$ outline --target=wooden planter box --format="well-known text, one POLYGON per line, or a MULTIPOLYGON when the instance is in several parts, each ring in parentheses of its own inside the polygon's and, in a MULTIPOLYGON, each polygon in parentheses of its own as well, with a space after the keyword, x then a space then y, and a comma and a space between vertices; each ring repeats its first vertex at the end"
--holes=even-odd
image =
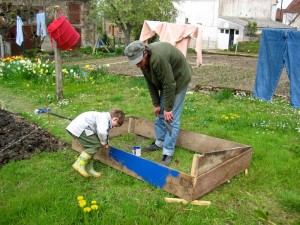
MULTIPOLYGON (((195 152, 191 167, 191 173, 187 174, 161 165, 150 160, 139 157, 125 151, 110 146, 109 151, 101 150, 98 151, 94 158, 114 168, 166 191, 188 201, 192 201, 197 199, 233 177, 239 173, 248 169, 250 165, 252 153, 252 148, 249 146, 226 140, 221 139, 184 130, 180 130, 176 145, 195 152)), ((131 133, 143 136, 149 138, 155 138, 154 127, 153 123, 136 117, 128 116, 121 127, 111 129, 110 133, 110 137, 121 135, 127 133, 131 133)), ((72 148, 80 153, 83 149, 78 142, 74 139, 72 143, 72 148)))

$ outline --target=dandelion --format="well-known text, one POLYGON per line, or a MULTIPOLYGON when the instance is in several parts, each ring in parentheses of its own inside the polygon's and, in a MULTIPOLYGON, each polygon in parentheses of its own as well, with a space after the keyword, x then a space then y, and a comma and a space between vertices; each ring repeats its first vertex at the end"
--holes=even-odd
POLYGON ((78 196, 77 199, 79 201, 84 199, 84 197, 82 196, 78 196))
POLYGON ((94 210, 98 210, 99 206, 95 204, 91 206, 91 209, 94 210))
POLYGON ((85 65, 85 67, 87 70, 90 66, 89 65, 85 65))
POLYGON ((90 207, 86 207, 82 210, 85 212, 90 212, 92 209, 90 207))
POLYGON ((78 204, 82 209, 85 205, 86 206, 87 203, 86 200, 80 200, 78 203, 78 204))
POLYGON ((97 204, 96 200, 94 200, 90 203, 93 204, 97 204))

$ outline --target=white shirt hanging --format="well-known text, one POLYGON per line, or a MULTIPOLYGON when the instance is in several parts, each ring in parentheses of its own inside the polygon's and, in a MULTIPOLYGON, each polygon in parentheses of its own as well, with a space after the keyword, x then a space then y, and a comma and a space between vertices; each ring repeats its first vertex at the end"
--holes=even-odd
POLYGON ((16 25, 17 23, 16 34, 16 43, 20 46, 21 46, 24 40, 23 34, 23 30, 22 28, 23 24, 22 19, 18 16, 17 15, 16 25))

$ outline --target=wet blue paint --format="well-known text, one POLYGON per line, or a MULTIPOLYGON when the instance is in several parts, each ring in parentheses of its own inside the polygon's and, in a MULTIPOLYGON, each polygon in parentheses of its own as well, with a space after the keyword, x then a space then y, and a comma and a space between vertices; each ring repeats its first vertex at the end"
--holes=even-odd
POLYGON ((127 152, 118 149, 110 146, 110 150, 109 154, 111 158, 112 158, 125 167, 130 170, 134 172, 145 181, 149 183, 154 186, 158 187, 162 189, 166 183, 167 177, 171 176, 176 178, 179 177, 179 172, 163 166, 159 165, 156 163, 152 161, 139 157, 133 155, 127 152))

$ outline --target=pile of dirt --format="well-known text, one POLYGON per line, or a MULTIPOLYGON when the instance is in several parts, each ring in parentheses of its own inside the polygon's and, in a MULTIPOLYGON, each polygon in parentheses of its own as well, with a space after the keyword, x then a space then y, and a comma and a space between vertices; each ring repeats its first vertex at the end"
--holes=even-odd
POLYGON ((67 145, 44 129, 28 121, 20 115, 9 112, 5 110, 0 109, 0 167, 1 167, 11 161, 17 161, 25 159, 29 159, 34 153, 55 151, 59 149, 65 149, 67 145))

